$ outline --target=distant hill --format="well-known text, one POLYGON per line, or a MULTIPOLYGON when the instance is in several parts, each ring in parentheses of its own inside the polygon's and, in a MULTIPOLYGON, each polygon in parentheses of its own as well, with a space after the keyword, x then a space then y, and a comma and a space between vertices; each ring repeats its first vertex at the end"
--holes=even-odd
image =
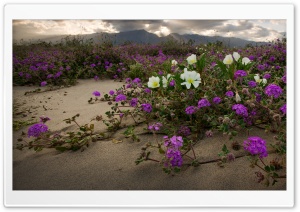
MULTIPOLYGON (((213 36, 213 37, 196 34, 185 34, 181 35, 176 33, 172 33, 167 36, 160 37, 155 34, 147 32, 146 30, 136 30, 132 31, 128 31, 116 33, 96 33, 92 34, 80 35, 83 40, 91 40, 96 43, 100 43, 104 41, 111 41, 115 45, 119 45, 123 44, 127 42, 142 44, 157 44, 161 42, 166 41, 171 39, 186 43, 187 42, 192 41, 195 45, 202 44, 214 43, 218 41, 222 42, 225 46, 232 47, 243 47, 249 44, 252 45, 260 45, 267 44, 264 42, 259 42, 251 41, 233 37, 227 38, 229 37, 213 36)), ((30 40, 30 42, 35 42, 39 40, 42 41, 55 43, 63 41, 66 35, 58 35, 56 36, 50 36, 46 37, 46 36, 34 40, 30 40)), ((77 36, 73 35, 69 37, 72 38, 71 39, 77 36)))

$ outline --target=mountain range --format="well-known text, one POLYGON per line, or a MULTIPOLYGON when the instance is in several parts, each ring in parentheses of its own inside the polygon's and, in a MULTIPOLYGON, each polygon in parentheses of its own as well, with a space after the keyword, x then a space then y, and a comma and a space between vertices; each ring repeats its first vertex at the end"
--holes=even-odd
MULTIPOLYGON (((155 34, 148 32, 145 30, 135 30, 131 31, 128 31, 116 33, 107 33, 103 32, 99 33, 88 34, 77 36, 81 38, 86 41, 87 40, 91 40, 95 43, 100 43, 104 41, 111 41, 115 45, 120 45, 126 42, 142 44, 156 44, 170 40, 174 40, 187 43, 187 42, 192 41, 195 45, 202 44, 214 43, 218 41, 223 43, 225 46, 232 47, 243 47, 247 45, 262 45, 267 43, 265 42, 257 42, 233 37, 211 36, 207 36, 196 34, 185 34, 181 35, 176 33, 172 33, 166 36, 159 37, 155 34)), ((31 42, 42 41, 54 43, 63 42, 67 35, 56 35, 54 36, 44 36, 34 40, 30 40, 31 42)), ((71 39, 76 37, 76 35, 72 35, 68 37, 71 39)))

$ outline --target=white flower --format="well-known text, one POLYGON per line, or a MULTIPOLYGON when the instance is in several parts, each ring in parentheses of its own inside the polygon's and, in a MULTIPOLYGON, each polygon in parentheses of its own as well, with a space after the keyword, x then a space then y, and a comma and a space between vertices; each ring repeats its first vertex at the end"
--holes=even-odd
POLYGON ((188 71, 187 68, 184 68, 184 73, 181 74, 180 77, 182 80, 185 80, 185 76, 188 71))
POLYGON ((175 60, 172 60, 171 62, 172 66, 175 66, 179 63, 175 60))
POLYGON ((245 57, 242 59, 242 64, 246 65, 251 62, 249 58, 245 57))
POLYGON ((266 85, 267 81, 265 78, 261 79, 259 75, 260 74, 255 74, 254 78, 257 83, 261 83, 262 81, 263 85, 266 85))
POLYGON ((197 88, 201 82, 200 74, 194 71, 188 71, 184 70, 186 71, 182 74, 181 75, 181 79, 183 79, 186 81, 180 84, 182 85, 186 85, 187 89, 190 89, 191 85, 193 84, 194 87, 197 88), (183 75, 185 76, 182 76, 183 75))
POLYGON ((170 74, 168 74, 166 78, 165 76, 162 77, 163 85, 164 88, 167 87, 167 86, 169 79, 173 76, 170 74))
POLYGON ((233 60, 233 59, 232 55, 226 55, 226 56, 223 61, 224 64, 228 65, 232 64, 233 60))
POLYGON ((156 77, 152 76, 151 78, 150 76, 148 83, 148 87, 152 88, 156 88, 160 86, 160 81, 159 77, 156 77))
POLYGON ((197 62, 196 56, 197 55, 193 54, 187 58, 188 65, 189 64, 191 65, 197 62))
POLYGON ((241 98, 237 92, 236 93, 236 94, 235 98, 237 103, 241 101, 241 98))
POLYGON ((238 61, 240 57, 240 56, 237 52, 233 52, 233 56, 236 62, 237 61, 238 61))

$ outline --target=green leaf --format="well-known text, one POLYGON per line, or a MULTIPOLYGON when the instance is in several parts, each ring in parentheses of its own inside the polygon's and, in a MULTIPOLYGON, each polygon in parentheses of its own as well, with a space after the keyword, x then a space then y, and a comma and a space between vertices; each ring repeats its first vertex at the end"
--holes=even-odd
POLYGON ((265 166, 265 168, 266 172, 270 172, 271 170, 272 169, 268 166, 265 166))
POLYGON ((230 133, 234 136, 236 136, 238 134, 237 131, 233 131, 230 133))
POLYGON ((226 145, 224 144, 222 148, 222 151, 226 154, 230 153, 229 152, 229 151, 226 145))
POLYGON ((182 170, 178 167, 175 167, 174 170, 175 173, 178 173, 182 170))
POLYGON ((159 148, 159 153, 161 154, 165 154, 165 151, 161 148, 159 148))

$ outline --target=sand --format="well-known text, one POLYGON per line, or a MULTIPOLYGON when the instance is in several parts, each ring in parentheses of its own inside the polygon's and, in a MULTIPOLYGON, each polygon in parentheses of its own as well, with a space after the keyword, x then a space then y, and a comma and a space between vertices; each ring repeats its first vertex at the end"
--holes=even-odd
MULTIPOLYGON (((61 153, 53 149, 45 149, 37 153, 32 150, 25 149, 21 151, 13 149, 13 190, 20 190, 286 190, 286 180, 281 178, 276 185, 267 187, 256 182, 255 172, 259 169, 250 167, 243 150, 236 151, 231 148, 231 142, 219 132, 214 132, 214 136, 199 141, 195 146, 195 151, 200 163, 218 159, 217 155, 220 151, 225 142, 230 151, 240 157, 231 163, 226 163, 224 168, 219 167, 216 162, 205 163, 197 167, 184 167, 181 173, 173 175, 166 175, 159 164, 149 161, 136 165, 135 162, 143 146, 148 142, 154 140, 152 135, 140 135, 141 142, 134 142, 121 135, 124 130, 120 130, 115 136, 121 143, 116 144, 109 140, 98 141, 93 143, 84 151, 69 151, 61 153)), ((87 103, 93 91, 98 90, 102 95, 113 89, 120 87, 122 83, 107 80, 95 82, 94 80, 80 80, 76 86, 24 96, 25 91, 35 90, 35 87, 14 86, 13 91, 14 104, 19 105, 19 112, 31 108, 29 112, 15 116, 14 120, 38 120, 40 115, 46 115, 52 119, 47 124, 52 131, 70 131, 76 129, 76 125, 67 125, 63 120, 79 113, 80 117, 76 120, 81 124, 88 123, 98 115, 103 115, 111 107, 105 102, 94 104, 87 103)), ((259 136, 270 142, 274 141, 274 135, 254 127, 249 134, 259 136)), ((27 132, 28 126, 14 132, 14 145, 21 136, 22 131, 27 132)), ((248 137, 247 132, 242 132, 234 139, 241 142, 248 137)), ((101 122, 92 121, 99 132, 105 129, 105 125, 101 122)), ((162 156, 156 153, 150 156, 158 159, 162 156)), ((270 154, 268 160, 275 158, 276 154, 270 154)), ((138 130, 142 132, 143 125, 138 130)))

